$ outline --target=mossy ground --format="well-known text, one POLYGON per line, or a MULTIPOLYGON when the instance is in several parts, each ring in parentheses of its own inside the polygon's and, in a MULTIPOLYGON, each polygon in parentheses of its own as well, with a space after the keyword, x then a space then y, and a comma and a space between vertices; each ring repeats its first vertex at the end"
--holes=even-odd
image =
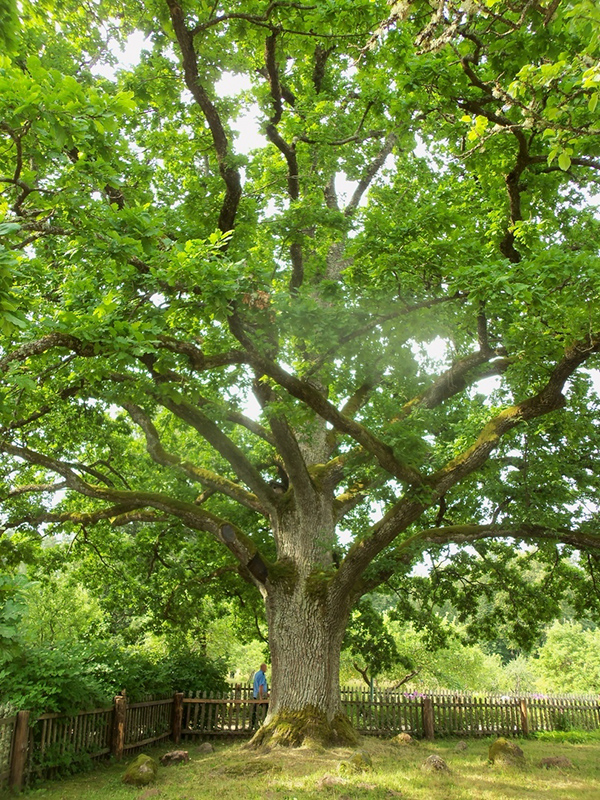
MULTIPOLYGON (((524 770, 491 767, 486 760, 491 739, 469 740, 467 751, 455 752, 456 739, 421 743, 413 747, 400 747, 384 740, 363 737, 360 744, 373 758, 373 771, 341 778, 338 774, 338 763, 351 755, 352 749, 273 748, 266 751, 250 751, 241 744, 216 744, 215 753, 200 754, 192 743, 182 744, 190 753, 190 763, 160 769, 155 785, 138 789, 124 785, 121 780, 128 762, 102 766, 92 772, 55 782, 49 782, 25 795, 24 800, 81 800, 242 800, 391 800, 397 796, 405 800, 561 800, 598 800, 600 796, 600 742, 577 744, 517 740, 525 752, 526 766, 524 770), (421 769, 421 763, 432 753, 441 756, 451 768, 451 774, 426 774, 421 769), (547 770, 536 766, 541 758, 563 754, 575 764, 574 770, 547 770)), ((147 751, 156 758, 168 750, 168 746, 147 751)))

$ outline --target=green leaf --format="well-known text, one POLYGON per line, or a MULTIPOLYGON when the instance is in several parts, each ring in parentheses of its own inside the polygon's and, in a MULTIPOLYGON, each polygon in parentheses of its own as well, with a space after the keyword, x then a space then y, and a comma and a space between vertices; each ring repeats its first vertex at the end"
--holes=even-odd
POLYGON ((10 223, 4 222, 0 224, 0 236, 7 235, 15 232, 21 229, 21 225, 18 223, 10 223))
POLYGON ((571 159, 569 155, 564 151, 559 154, 558 159, 558 163, 561 170, 566 171, 570 168, 571 163, 571 159))

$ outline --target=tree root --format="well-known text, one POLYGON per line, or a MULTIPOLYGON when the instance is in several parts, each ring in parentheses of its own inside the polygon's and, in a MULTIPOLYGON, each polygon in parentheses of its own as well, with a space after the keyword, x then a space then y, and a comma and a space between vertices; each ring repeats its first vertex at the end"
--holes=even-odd
POLYGON ((310 706, 298 711, 292 711, 283 709, 276 714, 270 722, 259 729, 248 745, 251 749, 260 749, 268 745, 272 746, 297 747, 305 746, 322 747, 345 746, 356 746, 359 737, 345 714, 339 713, 330 722, 324 712, 310 706))

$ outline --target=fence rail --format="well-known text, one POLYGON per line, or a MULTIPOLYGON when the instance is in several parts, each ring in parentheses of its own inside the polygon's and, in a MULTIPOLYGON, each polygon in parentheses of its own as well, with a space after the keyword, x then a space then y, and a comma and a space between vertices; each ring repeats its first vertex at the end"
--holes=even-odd
MULTIPOLYGON (((0 718, 0 791, 8 787, 17 791, 36 778, 57 776, 65 766, 71 770, 109 754, 116 758, 170 738, 177 743, 183 738, 249 736, 265 719, 268 703, 252 700, 252 687, 238 685, 220 696, 176 694, 171 698, 128 704, 126 695, 117 696, 112 707, 72 714, 43 714, 35 719, 25 710, 9 718, 0 718)), ((542 696, 533 694, 516 696, 483 696, 447 691, 402 693, 391 690, 364 691, 355 689, 341 689, 341 703, 352 724, 363 735, 388 736, 403 732, 419 737, 447 736, 527 735, 540 731, 563 730, 569 727, 591 730, 600 729, 600 702, 597 696, 542 696)))
POLYGON ((123 747, 124 751, 131 751, 159 741, 170 736, 172 731, 173 698, 163 700, 142 702, 128 705, 127 710, 123 747))
POLYGON ((183 711, 181 735, 185 737, 192 737, 200 735, 221 736, 238 736, 251 735, 252 731, 263 723, 267 710, 268 703, 251 699, 242 699, 235 691, 228 696, 219 698, 195 697, 188 697, 183 699, 183 711))

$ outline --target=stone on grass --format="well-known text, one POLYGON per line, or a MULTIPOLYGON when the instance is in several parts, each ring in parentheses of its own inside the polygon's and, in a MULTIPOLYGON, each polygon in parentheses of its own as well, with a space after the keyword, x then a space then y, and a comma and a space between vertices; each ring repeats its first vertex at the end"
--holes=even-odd
POLYGON ((573 763, 566 756, 560 755, 559 756, 549 757, 544 758, 539 762, 538 766, 544 768, 548 769, 553 767, 561 769, 570 769, 574 768, 573 763))
POLYGON ((525 763, 524 753, 519 746, 503 737, 500 737, 490 745, 488 759, 494 764, 508 766, 523 767, 525 763))
POLYGON ((427 772, 440 772, 449 773, 451 770, 443 759, 439 756, 435 754, 431 754, 421 765, 421 769, 427 772))
POLYGON ((140 754, 128 767, 123 777, 123 782, 136 786, 144 786, 155 781, 158 768, 158 763, 148 755, 140 754))
POLYGON ((467 744, 464 740, 460 740, 455 746, 454 751, 459 752, 465 751, 469 748, 467 744))
POLYGON ((163 766, 169 766, 173 764, 181 763, 185 763, 189 762, 189 755, 188 751, 180 750, 176 750, 165 754, 160 758, 160 761, 163 766))
POLYGON ((203 742, 198 748, 198 753, 210 753, 214 752, 214 748, 212 744, 208 742, 203 742))
POLYGON ((391 739, 392 743, 402 746, 411 745, 416 745, 417 741, 409 734, 403 731, 391 739))
POLYGON ((325 774, 316 784, 316 789, 321 790, 333 787, 346 785, 347 783, 346 779, 328 774, 325 774))
POLYGON ((362 749, 358 749, 348 759, 340 763, 338 768, 341 775, 364 772, 372 769, 372 760, 368 752, 362 749))

